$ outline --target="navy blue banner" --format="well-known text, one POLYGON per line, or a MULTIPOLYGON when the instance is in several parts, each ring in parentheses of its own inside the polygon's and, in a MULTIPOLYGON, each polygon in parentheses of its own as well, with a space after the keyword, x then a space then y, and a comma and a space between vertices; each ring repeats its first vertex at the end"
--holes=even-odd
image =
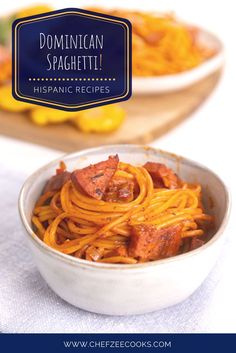
POLYGON ((128 99, 131 95, 131 23, 125 19, 80 9, 68 8, 33 16, 17 19, 13 25, 13 95, 16 99, 27 102, 71 111, 85 109, 100 105, 108 104, 128 99))
POLYGON ((44 334, 19 334, 15 335, 9 334, 4 335, 0 335, 0 351, 4 353, 13 353, 17 352, 32 353, 50 353, 54 352, 58 353, 65 352, 89 352, 93 351, 108 352, 118 352, 123 350, 133 352, 153 352, 190 353, 211 352, 218 353, 226 352, 228 353, 235 352, 236 338, 236 334, 44 334))

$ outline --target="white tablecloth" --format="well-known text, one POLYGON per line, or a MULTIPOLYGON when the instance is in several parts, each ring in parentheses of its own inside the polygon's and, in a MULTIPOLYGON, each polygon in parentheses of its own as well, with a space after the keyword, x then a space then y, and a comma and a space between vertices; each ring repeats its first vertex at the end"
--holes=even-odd
POLYGON ((139 316, 121 317, 113 317, 98 315, 80 310, 68 304, 55 295, 42 278, 36 268, 21 227, 17 209, 17 201, 20 188, 25 179, 35 168, 60 155, 61 153, 26 144, 0 137, 0 148, 1 152, 0 165, 0 184, 1 188, 0 205, 0 277, 1 281, 0 290, 0 331, 5 332, 25 333, 42 332, 74 332, 78 333, 107 332, 128 332, 132 333, 145 332, 159 333, 168 332, 236 332, 236 309, 235 305, 236 291, 234 276, 234 269, 236 265, 235 248, 235 234, 230 232, 231 226, 229 225, 227 239, 222 249, 221 255, 216 265, 210 275, 199 289, 187 300, 179 305, 149 314, 139 316), (7 156, 2 152, 8 150, 7 156))

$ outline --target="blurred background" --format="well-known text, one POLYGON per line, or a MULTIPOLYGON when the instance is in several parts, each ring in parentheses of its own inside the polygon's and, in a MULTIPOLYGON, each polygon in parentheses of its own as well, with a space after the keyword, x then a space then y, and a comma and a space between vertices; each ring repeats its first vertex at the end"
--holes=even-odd
MULTIPOLYGON (((1 3, 0 18, 0 163, 2 180, 10 175, 3 170, 12 170, 12 180, 22 180, 37 168, 64 152, 110 143, 144 143, 182 155, 206 165, 213 170, 229 185, 233 198, 236 194, 235 180, 236 176, 235 160, 236 136, 235 122, 236 114, 235 103, 236 55, 235 35, 236 31, 234 1, 207 1, 202 2, 183 0, 147 0, 143 2, 127 0, 87 1, 12 1, 8 0, 1 3), (122 10, 114 13, 130 19, 133 25, 133 95, 130 100, 121 104, 92 109, 76 114, 38 107, 14 101, 11 95, 11 56, 10 32, 11 22, 15 18, 66 7, 92 7, 98 10, 111 13, 111 9, 118 8, 122 10), (153 12, 162 12, 161 16, 153 12)), ((231 220, 228 230, 227 246, 218 266, 218 272, 215 278, 217 290, 203 309, 204 324, 201 330, 209 323, 212 332, 236 332, 236 316, 233 309, 236 292, 235 283, 232 282, 232 270, 235 265, 235 224, 231 220), (227 301, 224 300, 227 290, 227 301)))

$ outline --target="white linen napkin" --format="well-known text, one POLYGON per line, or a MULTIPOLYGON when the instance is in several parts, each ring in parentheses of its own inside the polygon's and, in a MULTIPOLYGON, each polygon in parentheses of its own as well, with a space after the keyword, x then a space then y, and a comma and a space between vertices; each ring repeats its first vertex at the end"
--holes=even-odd
POLYGON ((105 333, 147 333, 224 332, 236 332, 236 309, 235 305, 236 291, 235 285, 232 285, 236 263, 235 248, 235 233, 227 237, 216 265, 211 273, 202 285, 191 297, 181 304, 159 311, 143 315, 123 317, 99 315, 81 310, 65 302, 52 292, 37 270, 33 260, 25 237, 23 233, 18 214, 17 203, 20 188, 30 170, 35 168, 33 158, 38 157, 38 166, 46 162, 58 153, 33 146, 14 142, 15 146, 5 159, 0 156, 0 284, 0 331, 7 333, 105 333), (21 162, 13 161, 13 156, 21 156, 21 162))

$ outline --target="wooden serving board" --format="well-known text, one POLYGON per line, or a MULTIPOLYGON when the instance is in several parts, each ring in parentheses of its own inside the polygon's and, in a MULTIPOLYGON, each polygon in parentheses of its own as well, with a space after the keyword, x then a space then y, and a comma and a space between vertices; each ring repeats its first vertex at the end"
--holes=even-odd
POLYGON ((105 134, 88 134, 82 133, 69 123, 40 127, 32 123, 26 113, 22 114, 11 113, 0 111, 0 134, 16 138, 56 149, 67 152, 78 150, 85 148, 108 144, 131 143, 146 144, 170 130, 190 115, 194 110, 198 108, 214 89, 221 75, 221 70, 190 87, 181 91, 160 95, 134 96, 126 102, 121 103, 127 112, 127 117, 125 122, 121 128, 113 133, 105 134))

